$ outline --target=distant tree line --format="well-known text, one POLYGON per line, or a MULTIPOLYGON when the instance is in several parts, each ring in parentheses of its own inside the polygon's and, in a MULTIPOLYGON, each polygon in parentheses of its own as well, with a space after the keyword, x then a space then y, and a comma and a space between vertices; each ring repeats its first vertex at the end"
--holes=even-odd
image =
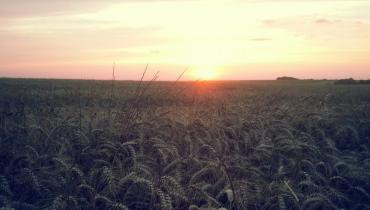
POLYGON ((281 77, 279 77, 275 80, 300 80, 298 78, 283 76, 281 77))
MULTIPOLYGON (((370 84, 370 80, 356 80, 352 78, 345 78, 347 79, 343 79, 335 80, 334 83, 336 85, 357 85, 366 84, 370 84)), ((277 77, 276 80, 291 81, 292 81, 301 80, 299 79, 294 77, 282 76, 281 77, 277 77)), ((311 80, 313 81, 315 79, 303 79, 306 80, 311 80)), ((327 79, 323 79, 321 80, 325 80, 327 79)))
POLYGON ((337 85, 342 85, 357 84, 370 84, 370 80, 355 80, 352 78, 346 78, 348 79, 343 79, 337 80, 333 83, 337 85))

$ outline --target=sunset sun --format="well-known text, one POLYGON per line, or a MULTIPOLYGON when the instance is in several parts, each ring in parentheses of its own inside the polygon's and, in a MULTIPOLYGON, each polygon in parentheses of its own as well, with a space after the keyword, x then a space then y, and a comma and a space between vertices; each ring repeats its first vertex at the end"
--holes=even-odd
POLYGON ((214 70, 210 69, 206 69, 204 70, 200 70, 199 73, 199 77, 204 80, 209 80, 214 79, 215 74, 214 70))
POLYGON ((189 63, 191 67, 190 69, 192 78, 198 80, 198 79, 203 80, 216 80, 220 78, 222 71, 222 67, 229 63, 232 59, 230 58, 231 54, 229 54, 227 48, 223 47, 217 46, 217 43, 211 42, 209 43, 205 43, 194 46, 189 47, 187 54, 184 61, 185 63, 189 63))
POLYGON ((220 72, 220 67, 218 67, 214 65, 199 65, 193 68, 193 76, 195 79, 206 80, 214 80, 218 79, 220 72))

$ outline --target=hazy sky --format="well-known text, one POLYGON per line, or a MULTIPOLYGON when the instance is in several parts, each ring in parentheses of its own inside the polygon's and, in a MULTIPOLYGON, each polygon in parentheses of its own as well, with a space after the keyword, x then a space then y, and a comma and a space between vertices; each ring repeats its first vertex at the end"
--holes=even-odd
POLYGON ((147 62, 151 74, 160 70, 160 79, 165 80, 175 79, 186 67, 190 67, 185 79, 209 78, 218 79, 273 79, 278 76, 294 76, 302 78, 340 78, 353 77, 359 79, 370 79, 370 0, 203 0, 104 0, 91 0, 87 1, 77 0, 0 0, 0 77, 39 77, 101 79, 110 79, 112 63, 117 62, 117 79, 139 79, 147 62))

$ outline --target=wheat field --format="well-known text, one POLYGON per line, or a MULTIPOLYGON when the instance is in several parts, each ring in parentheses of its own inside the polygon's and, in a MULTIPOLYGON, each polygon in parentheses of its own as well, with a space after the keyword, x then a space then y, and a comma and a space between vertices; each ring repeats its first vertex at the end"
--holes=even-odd
POLYGON ((224 82, 153 82, 14 79, 0 79, 0 210, 7 210, 86 210, 120 210, 161 209, 166 210, 231 209, 370 209, 370 85, 334 85, 332 81, 246 81, 224 82))

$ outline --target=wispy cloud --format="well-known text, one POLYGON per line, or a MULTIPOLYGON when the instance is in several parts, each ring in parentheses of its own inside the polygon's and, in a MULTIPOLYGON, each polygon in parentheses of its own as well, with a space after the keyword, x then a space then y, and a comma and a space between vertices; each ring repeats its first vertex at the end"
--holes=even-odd
MULTIPOLYGON (((75 14, 81 12, 81 11, 88 12, 96 11, 108 6, 115 4, 124 4, 137 3, 139 2, 144 3, 165 2, 170 0, 103 0, 91 0, 87 1, 75 0, 10 0, 0 0, 0 18, 16 18, 36 16, 58 15, 65 14, 75 14)), ((185 0, 171 0, 173 1, 187 1, 185 0)))
POLYGON ((270 41, 273 39, 269 38, 259 37, 261 38, 252 38, 249 40, 257 42, 270 41))
POLYGON ((265 19, 267 20, 263 20, 261 21, 263 25, 272 26, 277 24, 279 22, 277 20, 269 19, 265 19))
POLYGON ((315 20, 315 23, 320 24, 329 24, 332 22, 327 19, 322 18, 320 19, 315 20))

